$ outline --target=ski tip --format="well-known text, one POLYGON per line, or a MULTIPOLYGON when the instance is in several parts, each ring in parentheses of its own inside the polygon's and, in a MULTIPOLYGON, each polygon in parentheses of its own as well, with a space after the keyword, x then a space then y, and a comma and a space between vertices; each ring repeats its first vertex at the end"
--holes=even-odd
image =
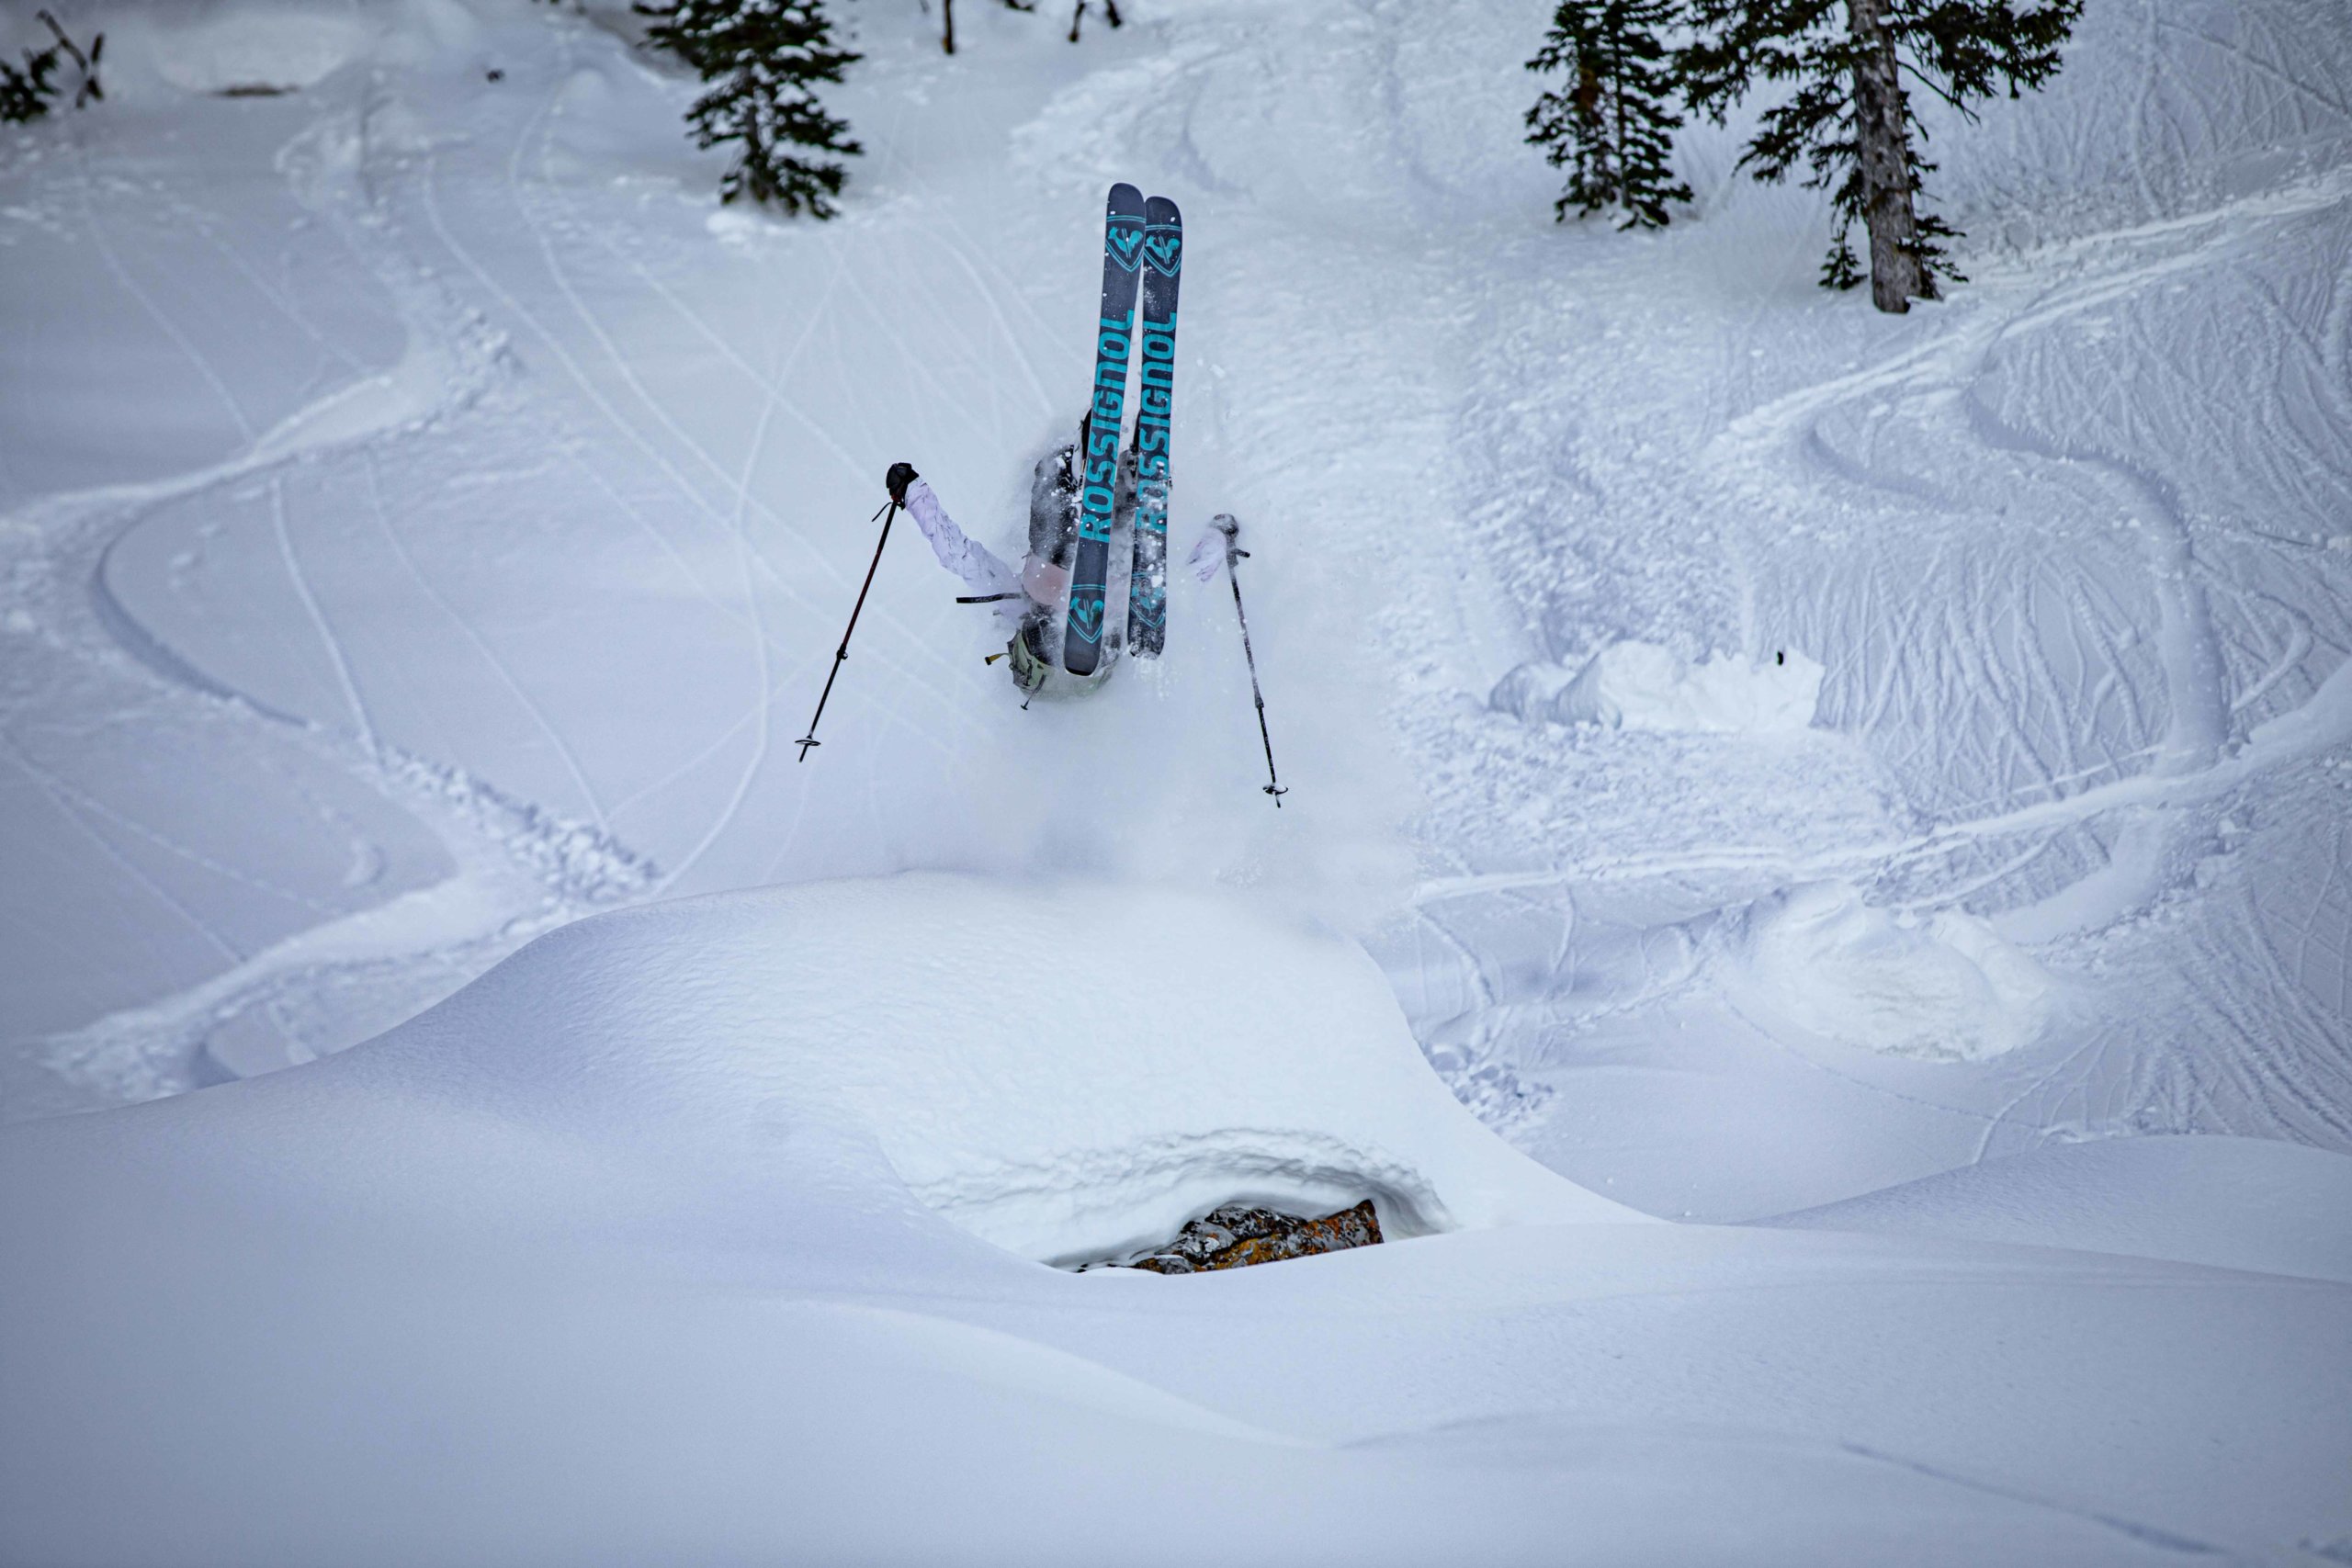
MULTIPOLYGON (((1105 252, 1119 272, 1133 273, 1143 264, 1148 227, 1145 219, 1145 202, 1139 191, 1132 185, 1122 183, 1113 186, 1106 203, 1105 252)), ((1105 271, 1106 313, 1115 313, 1109 305, 1112 273, 1105 271)))
POLYGON ((1169 198, 1155 196, 1149 198, 1145 207, 1146 255, 1154 271, 1170 279, 1175 278, 1181 271, 1183 233, 1182 219, 1176 204, 1169 198))

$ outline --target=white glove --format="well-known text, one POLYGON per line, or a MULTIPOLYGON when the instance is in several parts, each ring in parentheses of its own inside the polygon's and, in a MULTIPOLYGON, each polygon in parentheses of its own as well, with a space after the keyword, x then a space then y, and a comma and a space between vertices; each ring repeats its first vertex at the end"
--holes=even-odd
POLYGON ((1187 564, 1198 581, 1205 583, 1214 580, 1219 570, 1227 563, 1228 545, 1238 537, 1238 524, 1231 515, 1221 513, 1212 520, 1191 552, 1187 564))

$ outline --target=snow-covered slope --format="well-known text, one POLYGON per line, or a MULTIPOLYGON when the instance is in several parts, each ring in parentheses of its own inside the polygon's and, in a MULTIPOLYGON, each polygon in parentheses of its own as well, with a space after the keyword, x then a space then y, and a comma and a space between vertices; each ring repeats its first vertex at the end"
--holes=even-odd
POLYGON ((570 925, 405 1027, 323 1063, 125 1111, 28 1122, 0 1137, 0 1558, 24 1562, 419 1562, 808 1560, 994 1562, 1199 1561, 1204 1506, 1228 1562, 2155 1561, 2185 1550, 2262 1558, 2335 1537, 2352 1448, 2352 1287, 1963 1240, 1638 1224, 1508 1152, 1419 1072, 1375 973, 1340 946, 1195 897, 1150 901, 1165 969, 1077 991, 1067 1021, 1018 1017, 1010 976, 974 959, 974 931, 1083 916, 1100 888, 1024 891, 931 876, 676 902, 570 925), (1174 1168, 1216 1195, 1372 1192, 1404 1229, 1475 1226, 1227 1276, 1059 1272, 987 1243, 989 1235, 1047 1252, 1121 1238, 1176 1187, 1174 1168))
POLYGON ((2028 1155, 1991 1161, 1822 1207, 1760 1222, 1783 1227, 1947 1236, 2096 1251, 2352 1283, 2352 1158, 2278 1142, 2205 1136, 2131 1138, 2052 1145, 2028 1155))
MULTIPOLYGON (((712 163, 675 134, 686 85, 628 46, 618 6, 578 16, 440 1, 350 9, 95 6, 66 19, 113 34, 108 109, 10 134, 7 447, 11 908, 6 1114, 158 1092, 332 1050, 399 1020, 533 932, 614 899, 916 866, 1247 882, 1380 937, 1377 949, 1459 1091, 1564 1167, 1661 1211, 1739 1215, 1832 1199, 2067 1131, 2222 1131, 2346 1144, 2347 590, 2345 29, 2323 3, 2095 6, 2056 88, 1939 135, 1939 197, 1973 234, 1954 299, 1893 321, 1812 288, 1818 200, 1733 181, 1726 132, 1689 138, 1699 211, 1660 236, 1547 225, 1548 173, 1516 142, 1531 17, 1382 6, 1183 6, 1070 47, 1033 17, 987 15, 948 60, 910 11, 862 17, 866 61, 841 98, 870 148, 841 222, 774 225, 711 205, 712 163), (1255 737, 1222 590, 1179 594, 1175 658, 1104 703, 1016 713, 979 622, 911 547, 888 560, 818 759, 791 761, 865 557, 876 474, 908 456, 984 537, 1012 537, 1029 452, 1068 425, 1083 378, 1094 209, 1114 174, 1178 194, 1191 215, 1177 528, 1229 508, 1252 530, 1259 635, 1278 739, 1300 794, 1278 818, 1250 788, 1255 737), (1910 921, 1976 918, 2058 979, 2068 1008, 1955 1020, 1962 1071, 1721 1003, 1757 957, 1749 906, 1821 884, 1910 921), (1702 668, 1824 667, 1812 728, 1582 728, 1512 695, 1629 643, 1702 668), (1737 1152, 1731 1181, 1689 1178, 1684 1135, 1639 1158, 1627 1146, 1707 1112, 1680 1090, 1689 1068, 1883 1146, 1850 1165, 1791 1164, 1770 1117, 1710 1117, 1697 1145, 1737 1152)), ((1812 1012, 1870 1020, 1870 998, 1827 994, 1812 1012)))
MULTIPOLYGON (((1117 32, 967 5, 949 59, 919 6, 861 0, 861 63, 835 99, 866 146, 839 222, 782 224, 715 206, 718 163, 680 133, 693 85, 634 48, 628 7, 475 0, 67 0, 63 22, 108 34, 104 106, 0 135, 0 1115, 9 1122, 5 1432, 26 1558, 620 1559, 895 1548, 1036 1561, 1074 1547, 992 1502, 1087 1474, 1069 1515, 1123 1540, 1197 1489, 1272 1477, 1303 1500, 1261 1556, 1823 1560, 1857 1537, 1922 1562, 2350 1552, 2334 1196, 2352 1127, 2352 44, 2340 0, 2095 0, 2052 90, 1934 131, 1968 284, 1898 320, 1815 289, 1821 200, 1735 179, 1736 128, 1686 138, 1694 209, 1651 236, 1550 224, 1553 175, 1517 139, 1544 6, 1135 0, 1117 32), (1080 704, 1018 705, 980 619, 903 530, 884 561, 813 755, 794 755, 868 558, 882 468, 911 459, 978 536, 1013 543, 1032 456, 1072 424, 1085 383, 1102 186, 1122 176, 1183 202, 1190 246, 1175 446, 1178 548, 1216 511, 1235 512, 1285 803, 1272 810, 1224 585, 1177 584, 1169 659, 1080 704), (1095 1161, 1081 1196, 967 1179, 1152 1141, 1195 1155, 1246 1123, 1258 1180, 1303 1199, 1363 1178, 1441 1235, 1169 1292, 1033 1266, 1204 1201, 1228 1167, 1095 1161), (1085 968, 1081 942, 1126 953, 1215 1047, 1148 1057, 1053 1010, 1082 992, 1119 1017, 1126 959, 1085 968), (937 911, 836 888, 730 904, 653 899, 913 871, 996 886, 937 911), (869 1055, 829 1059, 775 980, 812 921, 831 962, 799 975, 869 1055), (1497 1226, 1583 1190, 1651 1214, 1775 1226, 1497 1226), (1063 1077, 957 1077, 1048 1016, 1063 1077), (944 1500, 876 1535, 874 1481, 906 1457, 944 1500), (744 1041, 797 1041, 782 1122, 744 1121, 775 1066, 744 1041), (1052 928, 1042 886, 1094 888, 1085 918, 1052 928), (2134 1135, 2194 1132, 2311 1145, 2266 1153, 2134 1135), (464 1489, 488 1473, 519 1504, 495 1519, 464 1489)), ((40 36, 23 8, 0 13, 0 50, 40 36)))
MULTIPOLYGON (((327 14, 252 6, 91 8, 116 37, 109 111, 15 134, 9 173, 11 514, 14 893, 29 931, 10 997, 12 1112, 158 1090, 334 1048, 399 1019, 529 933, 613 898, 920 866, 1246 881, 1363 928, 1405 905, 1379 944, 1424 1041, 1564 1164, 1662 1209, 1732 1214, 1836 1197, 2069 1130, 2229 1131, 2345 1144, 2346 1032, 2346 582, 2344 37, 2329 5, 2095 7, 2058 87, 1940 140, 1939 197, 1973 235, 1953 301, 1892 321, 1810 288, 1818 201, 1732 181, 1724 133, 1695 132, 1696 220, 1643 238, 1544 224, 1547 174, 1515 141, 1527 19, 1381 8, 1189 6, 1069 47, 1029 17, 985 17, 952 61, 931 51, 915 15, 864 17, 866 62, 842 99, 872 149, 842 222, 775 226, 710 205, 710 163, 673 134, 684 85, 626 46, 617 10, 574 17, 451 2, 327 14), (1179 595, 1177 656, 1106 703, 1015 714, 978 622, 912 548, 888 560, 820 760, 790 761, 864 559, 876 473, 910 456, 984 536, 1011 536, 1029 452, 1066 425, 1083 374, 1094 205, 1114 173, 1178 193, 1191 212, 1178 531, 1230 508, 1251 528, 1264 673, 1298 797, 1278 819, 1249 788, 1255 736, 1217 591, 1179 595), (2067 983, 2064 1018, 1962 1020, 2003 1059, 1921 1077, 1904 1058, 1716 1005, 1757 948, 1715 938, 1753 902, 1826 883, 1905 918, 1980 917, 2067 983), (1913 1150, 1736 1194, 1600 1148, 1572 1101, 1645 1138, 1665 1119, 1632 1083, 1690 1065, 1659 1040, 1710 1034, 1706 1068, 1913 1150), (1825 671, 1810 730, 1589 731, 1510 699, 1514 668, 1570 670, 1623 645, 1825 671)), ((1768 1118, 1704 1135, 1740 1140, 1743 1173, 1782 1165, 1768 1118)))

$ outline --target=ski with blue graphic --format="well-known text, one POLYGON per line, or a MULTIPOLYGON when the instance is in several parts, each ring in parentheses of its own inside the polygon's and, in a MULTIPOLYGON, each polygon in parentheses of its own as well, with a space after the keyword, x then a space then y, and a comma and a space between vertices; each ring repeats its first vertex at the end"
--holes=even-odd
POLYGON ((1165 646, 1167 514, 1170 482, 1170 428, 1178 299, 1182 253, 1182 215, 1175 201, 1155 195, 1146 203, 1140 323, 1136 479, 1126 651, 1143 658, 1158 658, 1165 646))
POLYGON ((1112 186, 1106 207, 1106 229, 1092 395, 1086 424, 1078 544, 1073 563, 1062 662, 1067 672, 1081 676, 1092 674, 1102 660, 1112 525, 1117 504, 1119 457, 1145 235, 1145 201, 1138 188, 1124 182, 1112 186))

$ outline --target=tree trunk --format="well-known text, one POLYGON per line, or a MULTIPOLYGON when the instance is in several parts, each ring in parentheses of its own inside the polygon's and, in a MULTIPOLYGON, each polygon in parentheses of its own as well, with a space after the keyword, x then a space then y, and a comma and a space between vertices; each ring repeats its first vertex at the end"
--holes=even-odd
POLYGON ((1615 70, 1611 92, 1614 124, 1611 129, 1611 175, 1618 195, 1620 209, 1631 220, 1635 212, 1628 181, 1625 153, 1626 144, 1626 118, 1624 93, 1625 70, 1622 51, 1613 61, 1615 70))
POLYGON ((954 0, 943 0, 943 48, 944 54, 953 55, 956 51, 953 10, 954 0))
POLYGON ((1883 312, 1903 313, 1910 298, 1934 298, 1919 264, 1905 100, 1893 39, 1885 25, 1881 0, 1847 0, 1849 31, 1858 51, 1854 73, 1856 123, 1864 220, 1869 236, 1873 304, 1883 312))

